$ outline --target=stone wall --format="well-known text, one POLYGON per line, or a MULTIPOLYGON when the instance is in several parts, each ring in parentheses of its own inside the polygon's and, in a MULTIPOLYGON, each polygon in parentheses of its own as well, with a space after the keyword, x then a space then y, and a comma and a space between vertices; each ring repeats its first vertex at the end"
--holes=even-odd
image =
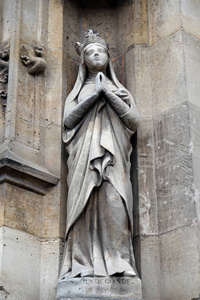
MULTIPOLYGON (((200 8, 196 1, 148 1, 148 47, 135 47, 132 61, 133 69, 135 69, 135 78, 133 88, 142 119, 138 132, 138 169, 140 220, 141 257, 141 268, 144 299, 190 299, 199 297, 199 241, 198 237, 199 227, 199 198, 196 183, 198 179, 196 159, 198 139, 197 119, 192 112, 198 113, 197 74, 199 69, 198 38, 196 31, 199 25, 196 16, 200 8)), ((128 64, 131 59, 127 57, 128 64)))
POLYGON ((199 262, 200 180, 199 176, 200 106, 199 97, 200 75, 200 3, 195 0, 134 0, 118 1, 118 6, 112 8, 107 1, 88 1, 87 7, 79 8, 80 1, 62 0, 0 0, 0 52, 10 51, 8 63, 8 82, 2 83, 0 89, 7 92, 7 97, 1 97, 0 114, 0 203, 0 268, 1 272, 0 299, 55 299, 56 291, 56 282, 59 271, 65 228, 65 202, 67 197, 66 174, 66 156, 61 139, 62 133, 62 114, 65 98, 73 86, 77 74, 78 58, 74 49, 75 42, 83 39, 84 32, 89 28, 97 29, 110 45, 110 50, 116 72, 120 80, 133 94, 141 115, 141 123, 137 133, 137 149, 135 135, 133 139, 134 152, 132 156, 133 167, 132 178, 138 177, 138 182, 134 181, 135 216, 134 241, 138 269, 142 278, 143 300, 189 300, 198 298, 200 293, 199 262), (44 45, 43 57, 48 65, 44 72, 33 75, 27 73, 28 67, 21 62, 20 55, 22 45, 33 55, 33 47, 44 45))

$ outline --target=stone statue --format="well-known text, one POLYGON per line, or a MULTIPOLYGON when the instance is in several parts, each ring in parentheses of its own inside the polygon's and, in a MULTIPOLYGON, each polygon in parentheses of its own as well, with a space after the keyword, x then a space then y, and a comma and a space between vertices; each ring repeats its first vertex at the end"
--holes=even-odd
POLYGON ((83 277, 108 277, 113 276, 132 277, 137 276, 132 243, 133 217, 133 207, 132 188, 130 180, 130 155, 132 150, 130 138, 139 125, 139 115, 133 97, 117 79, 109 56, 107 43, 99 37, 97 31, 89 30, 83 44, 77 43, 76 49, 80 57, 79 73, 73 89, 66 99, 64 114, 64 124, 65 128, 64 139, 69 156, 68 161, 68 168, 69 172, 67 178, 68 186, 66 243, 60 279, 83 277))

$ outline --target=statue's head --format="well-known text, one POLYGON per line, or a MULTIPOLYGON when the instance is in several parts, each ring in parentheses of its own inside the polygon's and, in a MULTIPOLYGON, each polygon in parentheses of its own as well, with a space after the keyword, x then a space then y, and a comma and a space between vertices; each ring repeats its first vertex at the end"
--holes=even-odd
POLYGON ((78 42, 75 45, 76 50, 79 55, 81 55, 82 51, 90 45, 94 44, 98 44, 102 46, 108 51, 109 47, 105 40, 101 39, 98 32, 96 31, 98 30, 89 29, 85 34, 86 37, 84 42, 82 44, 78 42))
POLYGON ((101 38, 99 36, 98 31, 90 29, 86 34, 86 39, 82 44, 77 42, 75 46, 77 52, 80 56, 79 67, 78 75, 74 86, 70 94, 68 95, 66 103, 70 103, 75 100, 77 96, 84 84, 88 74, 87 69, 91 70, 94 69, 100 71, 106 71, 108 78, 114 83, 117 88, 124 88, 118 80, 115 74, 113 66, 109 54, 109 48, 107 43, 101 38))
POLYGON ((97 43, 92 44, 88 45, 84 52, 85 63, 89 70, 95 69, 98 70, 106 69, 108 64, 108 53, 106 48, 101 45, 97 43))
POLYGON ((100 38, 98 32, 95 30, 90 29, 86 34, 86 38, 83 44, 77 42, 75 46, 76 48, 77 53, 81 56, 81 61, 85 63, 88 69, 95 69, 101 71, 101 70, 106 68, 108 64, 109 60, 108 49, 108 45, 104 40, 100 38))

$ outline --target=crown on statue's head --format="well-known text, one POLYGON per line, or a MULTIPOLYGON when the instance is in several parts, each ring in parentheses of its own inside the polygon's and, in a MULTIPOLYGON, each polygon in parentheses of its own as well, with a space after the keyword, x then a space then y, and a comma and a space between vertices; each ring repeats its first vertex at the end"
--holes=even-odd
POLYGON ((90 37, 95 38, 97 36, 99 36, 99 34, 97 30, 90 29, 86 32, 85 33, 85 37, 88 38, 90 37))
POLYGON ((86 32, 85 33, 86 38, 83 44, 79 43, 78 41, 75 45, 76 50, 79 55, 80 55, 83 49, 90 44, 95 43, 101 44, 102 45, 108 49, 109 48, 107 43, 101 38, 100 37, 98 32, 97 31, 97 30, 90 29, 86 32))

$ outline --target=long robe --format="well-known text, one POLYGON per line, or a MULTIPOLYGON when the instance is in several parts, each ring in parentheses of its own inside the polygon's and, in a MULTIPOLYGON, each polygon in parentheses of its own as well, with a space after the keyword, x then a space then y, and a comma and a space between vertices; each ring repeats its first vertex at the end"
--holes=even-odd
POLYGON ((116 274, 122 274, 130 276, 136 275, 132 243, 133 213, 133 207, 132 188, 130 180, 130 156, 132 148, 130 142, 130 138, 133 133, 124 125, 111 106, 103 98, 99 98, 95 105, 92 107, 83 120, 71 130, 66 129, 64 141, 66 142, 69 155, 68 162, 68 187, 67 212, 66 244, 61 274, 61 276, 110 276, 116 274))

